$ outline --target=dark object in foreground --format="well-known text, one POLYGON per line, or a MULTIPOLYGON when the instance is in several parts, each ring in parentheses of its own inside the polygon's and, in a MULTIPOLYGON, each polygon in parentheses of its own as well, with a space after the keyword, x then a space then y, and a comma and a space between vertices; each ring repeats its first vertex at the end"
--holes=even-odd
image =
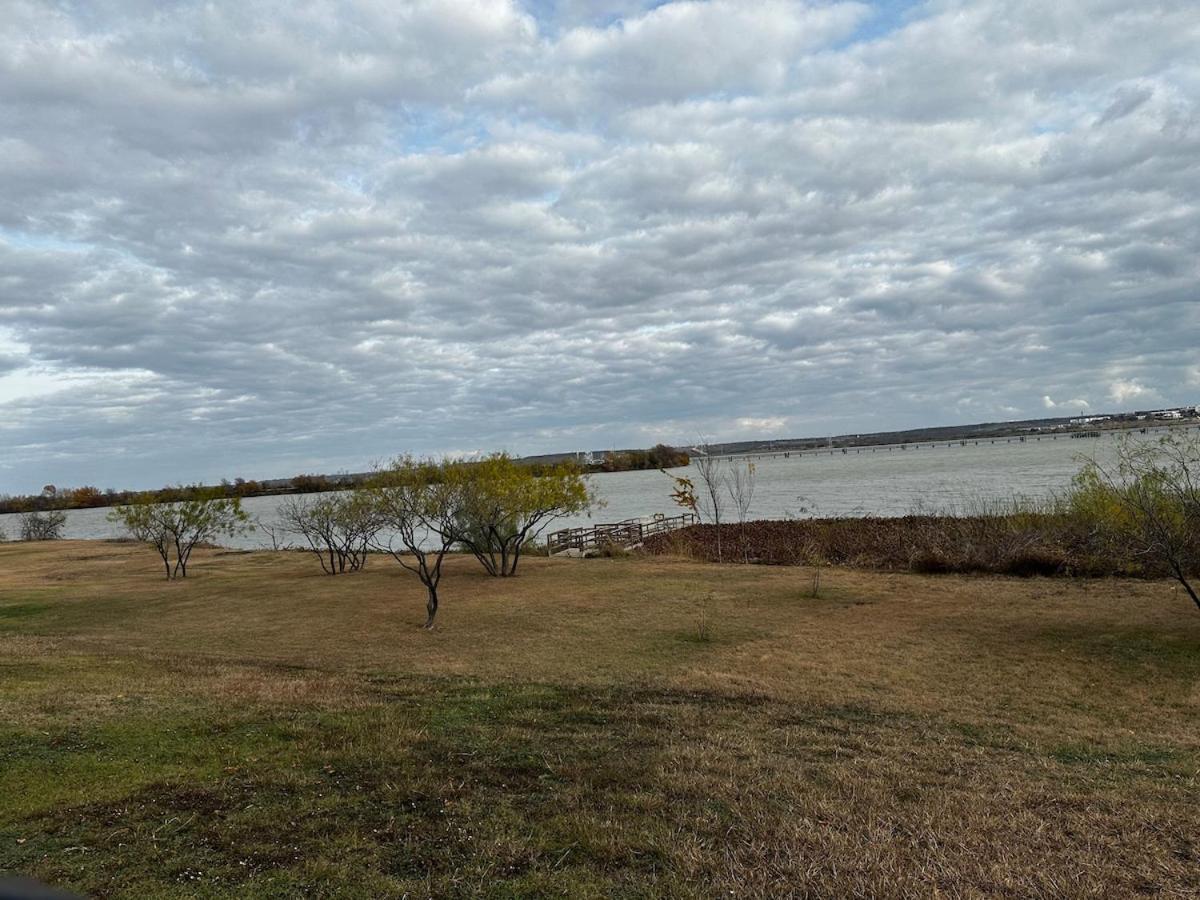
POLYGON ((50 887, 36 880, 24 878, 0 878, 0 900, 81 900, 80 895, 50 887))

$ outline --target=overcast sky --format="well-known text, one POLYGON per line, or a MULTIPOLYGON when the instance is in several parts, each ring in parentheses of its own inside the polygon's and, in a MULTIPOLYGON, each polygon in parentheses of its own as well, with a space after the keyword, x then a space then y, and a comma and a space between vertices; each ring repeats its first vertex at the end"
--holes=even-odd
POLYGON ((397 452, 551 451, 691 440, 807 435, 1190 403, 1200 400, 1200 12, 1196 0, 956 0, 810 3, 758 0, 361 0, 354 2, 100 0, 2 0, 0 20, 0 492, 29 493, 47 482, 121 487, 361 468, 397 452))

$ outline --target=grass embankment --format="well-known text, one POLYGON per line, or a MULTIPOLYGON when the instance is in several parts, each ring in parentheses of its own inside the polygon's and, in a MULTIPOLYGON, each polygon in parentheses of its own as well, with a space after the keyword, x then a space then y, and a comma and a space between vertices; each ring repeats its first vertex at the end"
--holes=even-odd
POLYGON ((421 587, 382 559, 358 575, 328 579, 300 554, 199 552, 187 582, 161 581, 152 552, 122 544, 0 545, 0 867, 103 896, 674 896, 1188 895, 1199 871, 1200 616, 1166 583, 905 575, 832 570, 814 599, 803 569, 703 565, 672 559, 528 560, 519 579, 488 579, 471 559, 450 561, 438 631, 423 633, 421 587))
POLYGON ((756 521, 721 525, 719 547, 716 526, 705 524, 651 537, 644 546, 648 552, 711 561, 747 561, 771 565, 828 564, 893 571, 925 573, 985 573, 1022 576, 1043 575, 1120 576, 1162 578, 1170 574, 1163 558, 1139 553, 1136 548, 1078 515, 1032 511, 978 515, 914 515, 899 517, 857 517, 822 519, 756 521))

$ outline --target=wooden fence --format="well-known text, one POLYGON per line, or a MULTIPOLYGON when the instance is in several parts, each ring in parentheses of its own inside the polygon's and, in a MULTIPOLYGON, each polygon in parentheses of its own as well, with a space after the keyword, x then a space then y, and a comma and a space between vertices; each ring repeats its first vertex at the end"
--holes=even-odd
POLYGON ((617 545, 627 548, 639 545, 652 535, 684 528, 697 523, 697 517, 691 513, 685 513, 677 516, 669 517, 659 515, 646 519, 632 519, 614 523, 597 524, 589 527, 566 529, 551 533, 547 537, 548 554, 553 555, 571 550, 584 552, 601 548, 607 545, 617 545))

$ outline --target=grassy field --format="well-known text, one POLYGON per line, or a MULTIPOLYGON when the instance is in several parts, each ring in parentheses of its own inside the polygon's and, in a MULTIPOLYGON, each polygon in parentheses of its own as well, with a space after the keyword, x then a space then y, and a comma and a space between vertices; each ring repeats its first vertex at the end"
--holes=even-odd
POLYGON ((0 544, 0 871, 21 872, 99 896, 156 897, 650 896, 1196 896, 1200 880, 1200 615, 1166 582, 1082 581, 824 571, 820 596, 810 597, 810 569, 712 565, 672 559, 529 560, 516 580, 487 579, 472 559, 449 562, 438 631, 422 632, 423 598, 416 579, 381 559, 356 576, 324 577, 310 558, 293 554, 199 551, 187 582, 165 583, 153 552, 121 543, 0 544))

